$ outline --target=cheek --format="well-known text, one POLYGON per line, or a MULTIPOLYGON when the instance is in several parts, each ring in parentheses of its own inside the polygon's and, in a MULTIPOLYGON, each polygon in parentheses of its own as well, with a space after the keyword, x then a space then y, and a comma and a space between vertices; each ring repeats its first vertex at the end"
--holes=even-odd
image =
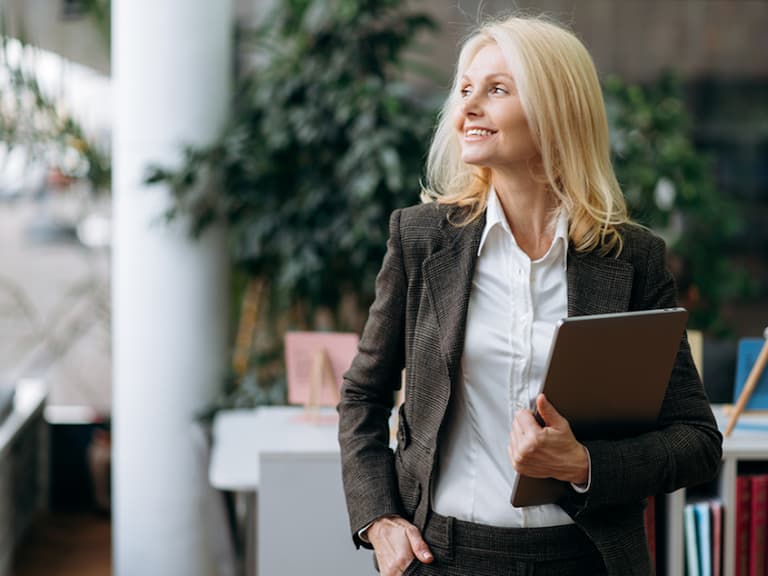
POLYGON ((463 133, 464 128, 465 116, 462 111, 461 107, 456 107, 452 114, 452 122, 454 129, 458 132, 463 133))
POLYGON ((521 110, 519 120, 519 128, 521 132, 524 132, 529 139, 533 140, 533 136, 527 118, 521 110))
POLYGON ((463 130, 464 119, 459 113, 453 115, 453 125, 454 129, 457 133, 462 134, 463 130))

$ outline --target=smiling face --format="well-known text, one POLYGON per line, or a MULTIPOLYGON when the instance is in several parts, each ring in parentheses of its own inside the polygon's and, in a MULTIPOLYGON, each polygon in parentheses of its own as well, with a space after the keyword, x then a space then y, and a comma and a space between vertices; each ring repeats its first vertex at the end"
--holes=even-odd
POLYGON ((461 103, 456 112, 454 123, 461 145, 461 158, 465 163, 497 170, 501 170, 530 165, 530 161, 536 161, 541 157, 529 127, 511 70, 500 49, 494 42, 481 48, 470 62, 459 83, 461 103))

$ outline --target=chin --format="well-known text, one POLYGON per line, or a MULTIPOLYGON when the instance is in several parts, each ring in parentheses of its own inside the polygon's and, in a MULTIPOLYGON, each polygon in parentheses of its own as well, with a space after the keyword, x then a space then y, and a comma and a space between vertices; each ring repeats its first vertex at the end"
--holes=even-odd
POLYGON ((481 167, 485 166, 483 159, 471 154, 462 154, 461 159, 464 163, 470 165, 474 166, 481 167))

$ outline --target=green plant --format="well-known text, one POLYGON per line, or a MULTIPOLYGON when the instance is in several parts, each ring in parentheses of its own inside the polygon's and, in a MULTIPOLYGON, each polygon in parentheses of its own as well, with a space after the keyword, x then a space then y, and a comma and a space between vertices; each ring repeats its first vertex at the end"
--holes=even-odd
POLYGON ((210 148, 186 150, 184 163, 178 171, 154 167, 147 181, 168 183, 177 201, 167 216, 171 219, 181 213, 191 214, 196 234, 217 218, 224 218, 235 230, 235 257, 252 275, 270 278, 272 310, 283 311, 303 302, 307 324, 318 306, 336 311, 345 293, 355 292, 364 308, 372 300, 373 280, 384 253, 388 214, 397 207, 417 202, 420 176, 435 112, 401 82, 404 51, 417 33, 433 25, 425 15, 404 12, 402 0, 283 0, 253 37, 260 63, 241 76, 231 121, 221 139, 210 148), (207 174, 214 174, 218 185, 206 191, 194 186, 207 174))
POLYGON ((628 85, 615 77, 608 78, 604 84, 610 126, 615 169, 633 217, 661 234, 668 242, 671 257, 670 264, 676 276, 683 301, 691 311, 690 327, 717 333, 727 330, 720 317, 720 304, 728 299, 745 294, 750 289, 746 274, 728 259, 724 249, 729 241, 740 229, 741 219, 733 203, 719 193, 715 185, 710 161, 696 150, 689 135, 690 121, 685 110, 680 83, 672 74, 666 74, 656 84, 647 86, 628 85))
POLYGON ((78 121, 66 112, 53 96, 42 90, 37 79, 36 64, 37 49, 20 41, 2 36, 0 50, 0 140, 8 147, 23 146, 30 158, 43 159, 52 168, 56 169, 66 178, 85 178, 94 193, 109 191, 111 183, 111 165, 109 155, 93 143, 85 133, 78 121))
MULTIPOLYGON (((213 222, 222 219, 231 226, 236 274, 266 280, 261 319, 268 318, 270 337, 258 336, 252 360, 259 370, 258 385, 267 388, 273 382, 283 382, 281 355, 282 333, 289 328, 360 330, 359 319, 373 298, 374 280, 385 251, 388 217, 393 209, 418 202, 419 182, 437 106, 415 93, 402 79, 407 68, 414 69, 407 50, 420 33, 434 27, 427 15, 406 11, 404 0, 280 0, 262 26, 243 37, 257 63, 240 73, 230 121, 220 139, 208 148, 186 148, 181 168, 152 167, 146 181, 168 185, 176 201, 166 215, 170 220, 182 214, 191 217, 193 234, 199 234, 213 222), (357 314, 344 314, 350 300, 357 314)), ((253 371, 240 377, 229 398, 251 386, 253 371)), ((248 394, 255 401, 272 401, 252 392, 248 394)))

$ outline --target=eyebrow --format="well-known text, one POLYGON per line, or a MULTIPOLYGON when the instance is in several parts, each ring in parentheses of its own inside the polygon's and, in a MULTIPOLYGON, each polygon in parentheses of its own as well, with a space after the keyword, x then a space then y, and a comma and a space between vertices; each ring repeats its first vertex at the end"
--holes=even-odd
MULTIPOLYGON (((514 77, 509 74, 502 72, 492 73, 484 77, 483 80, 487 80, 485 81, 501 78, 505 79, 513 83, 515 83, 514 77)), ((469 80, 469 77, 464 73, 461 78, 462 81, 469 80)))

